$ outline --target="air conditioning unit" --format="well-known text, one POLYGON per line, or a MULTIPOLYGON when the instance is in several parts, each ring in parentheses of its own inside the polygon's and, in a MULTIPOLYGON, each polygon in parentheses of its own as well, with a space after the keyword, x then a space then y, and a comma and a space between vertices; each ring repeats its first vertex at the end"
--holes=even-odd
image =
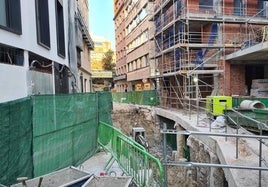
POLYGON ((215 117, 215 116, 219 116, 224 114, 224 110, 227 109, 231 109, 232 107, 232 97, 230 96, 207 96, 206 99, 206 110, 207 114, 211 115, 215 117))

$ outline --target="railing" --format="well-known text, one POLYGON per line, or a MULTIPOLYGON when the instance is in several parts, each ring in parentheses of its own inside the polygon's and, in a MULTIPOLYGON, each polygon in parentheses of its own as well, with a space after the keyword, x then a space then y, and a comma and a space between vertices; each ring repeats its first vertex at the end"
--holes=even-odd
POLYGON ((182 7, 182 12, 187 13, 185 12, 192 13, 196 13, 200 14, 200 13, 209 15, 222 16, 233 16, 250 17, 254 16, 255 17, 266 17, 264 9, 250 8, 241 7, 227 6, 218 6, 220 7, 214 6, 205 6, 193 5, 189 5, 186 7, 182 7))
POLYGON ((259 153, 256 153, 259 159, 259 165, 257 166, 253 166, 249 164, 240 165, 232 164, 220 164, 208 163, 188 162, 169 162, 165 161, 164 166, 171 166, 192 167, 216 167, 221 168, 238 169, 251 170, 255 170, 259 171, 258 181, 258 186, 261 187, 262 185, 262 171, 268 171, 267 165, 263 166, 262 162, 266 163, 263 157, 262 146, 265 142, 263 141, 268 139, 268 137, 267 136, 257 135, 239 134, 237 130, 237 134, 229 133, 225 132, 225 133, 202 132, 196 131, 178 131, 171 129, 164 129, 160 132, 164 134, 164 138, 167 134, 175 134, 186 135, 190 136, 190 135, 218 137, 225 137, 226 142, 228 137, 229 138, 236 138, 236 158, 234 159, 238 159, 239 149, 239 141, 238 143, 239 138, 251 139, 255 139, 260 142, 259 143, 259 153))
POLYGON ((99 144, 111 153, 113 157, 118 163, 125 173, 133 177, 133 181, 139 186, 145 187, 147 186, 158 187, 164 186, 164 174, 163 167, 159 160, 146 151, 146 149, 136 142, 130 138, 123 134, 119 130, 112 126, 102 122, 99 122, 98 135, 98 140, 99 144))

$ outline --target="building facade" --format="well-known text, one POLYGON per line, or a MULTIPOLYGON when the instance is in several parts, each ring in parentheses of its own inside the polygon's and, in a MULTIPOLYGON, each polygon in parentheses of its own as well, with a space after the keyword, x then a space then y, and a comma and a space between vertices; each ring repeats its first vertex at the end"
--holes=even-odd
POLYGON ((156 77, 160 85, 159 90, 160 102, 162 106, 176 108, 195 109, 200 105, 204 106, 206 96, 211 95, 246 95, 245 87, 249 88, 252 80, 257 77, 262 78, 265 74, 263 70, 261 74, 253 73, 261 69, 266 69, 263 61, 254 62, 244 61, 227 60, 226 56, 233 53, 238 50, 242 50, 261 41, 263 37, 263 28, 267 23, 267 19, 266 2, 257 0, 252 1, 236 0, 215 0, 211 1, 201 0, 154 0, 154 6, 153 19, 155 28, 155 32, 152 38, 155 43, 155 52, 154 57, 156 66, 159 73, 156 77))
POLYGON ((204 105, 206 96, 213 95, 248 95, 251 89, 251 84, 253 79, 260 79, 267 78, 267 67, 265 64, 264 56, 249 60, 231 56, 234 52, 245 49, 251 46, 259 43, 263 43, 266 39, 267 11, 267 2, 262 0, 249 1, 245 0, 157 0, 151 1, 133 0, 129 1, 119 0, 114 0, 114 19, 116 31, 116 77, 114 78, 117 87, 117 91, 129 91, 151 89, 156 89, 159 91, 160 103, 162 106, 175 108, 186 108, 190 109, 194 105, 204 105))
POLYGON ((89 18, 88 20, 89 8, 88 1, 86 0, 82 0, 84 1, 76 1, 77 3, 75 19, 76 24, 76 35, 78 39, 79 43, 76 48, 77 55, 78 75, 78 84, 79 92, 91 92, 92 90, 92 84, 91 61, 90 57, 92 52, 94 48, 94 43, 89 33, 89 18))
MULTIPOLYGON (((92 38, 94 42, 95 46, 94 51, 92 51, 91 56, 91 66, 92 70, 103 70, 103 64, 102 60, 106 51, 112 50, 112 46, 111 42, 107 39, 103 37, 101 37, 93 36, 92 38)), ((115 56, 113 59, 113 63, 115 63, 115 56)))
POLYGON ((115 30, 116 40, 116 55, 117 59, 116 66, 116 75, 115 79, 117 91, 132 91, 149 90, 155 88, 155 84, 154 77, 152 80, 152 75, 155 72, 149 57, 149 52, 152 47, 152 43, 149 39, 149 35, 151 30, 153 26, 153 22, 149 21, 149 14, 153 4, 147 0, 143 0, 123 1, 119 0, 114 2, 114 9, 115 13, 114 19, 116 31, 115 30))
POLYGON ((0 31, 0 72, 1 80, 0 85, 1 93, 0 102, 8 101, 24 97, 35 94, 46 94, 69 93, 78 91, 78 77, 77 60, 79 55, 76 50, 80 39, 89 40, 88 49, 92 49, 93 47, 89 34, 85 36, 82 31, 81 38, 76 33, 75 20, 78 6, 76 1, 67 0, 69 1, 56 0, 52 1, 32 0, 21 1, 21 0, 0 1, 0 31))
POLYGON ((111 63, 115 64, 115 54, 112 50, 112 45, 110 41, 103 37, 101 37, 93 36, 94 46, 94 50, 91 54, 91 66, 92 72, 93 86, 93 90, 97 91, 102 90, 110 90, 113 84, 113 71, 111 70, 104 70, 103 65, 103 59, 108 51, 112 51, 112 61, 111 63))
POLYGON ((127 89, 127 74, 126 53, 126 43, 125 20, 126 14, 125 7, 125 1, 123 0, 114 0, 114 14, 115 32, 116 52, 116 77, 115 75, 114 80, 116 87, 116 91, 121 92, 127 89))

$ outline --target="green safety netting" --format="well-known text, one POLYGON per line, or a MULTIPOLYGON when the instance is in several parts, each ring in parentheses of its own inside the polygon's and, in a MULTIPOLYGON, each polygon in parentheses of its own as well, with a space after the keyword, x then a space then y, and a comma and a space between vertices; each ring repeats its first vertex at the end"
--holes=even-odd
POLYGON ((25 98, 14 101, 0 104, 0 161, 0 183, 7 185, 9 185, 16 182, 16 178, 20 176, 24 176, 30 178, 34 176, 32 172, 33 168, 32 159, 32 107, 30 98, 25 98))
POLYGON ((112 93, 113 100, 114 102, 125 103, 132 103, 141 105, 145 105, 154 106, 158 105, 158 101, 157 92, 156 90, 148 90, 144 91, 140 91, 124 92, 116 92, 112 93))
POLYGON ((76 165, 86 159, 94 153, 97 147, 97 111, 96 113, 97 103, 96 94, 76 94, 74 95, 38 96, 33 96, 33 146, 34 174, 37 176, 71 165, 76 165))
POLYGON ((98 92, 98 105, 99 103, 98 109, 99 117, 99 121, 102 121, 106 123, 112 124, 111 112, 113 107, 112 98, 112 96, 110 92, 98 92))
POLYGON ((8 185, 16 182, 17 177, 25 176, 29 178, 36 177, 72 165, 76 166, 80 164, 91 156, 96 152, 98 144, 97 139, 98 133, 98 119, 101 118, 108 122, 111 121, 112 102, 110 93, 89 93, 85 94, 53 95, 39 95, 28 98, 1 104, 0 105, 0 146, 1 150, 0 155, 0 184, 8 185))

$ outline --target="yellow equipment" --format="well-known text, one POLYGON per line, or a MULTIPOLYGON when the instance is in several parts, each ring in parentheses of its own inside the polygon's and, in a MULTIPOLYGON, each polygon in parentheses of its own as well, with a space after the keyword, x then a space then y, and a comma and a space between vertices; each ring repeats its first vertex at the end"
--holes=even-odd
POLYGON ((218 116, 223 115, 223 111, 226 109, 231 109, 232 107, 232 97, 230 96, 207 96, 206 99, 206 112, 211 115, 214 116, 218 116))

